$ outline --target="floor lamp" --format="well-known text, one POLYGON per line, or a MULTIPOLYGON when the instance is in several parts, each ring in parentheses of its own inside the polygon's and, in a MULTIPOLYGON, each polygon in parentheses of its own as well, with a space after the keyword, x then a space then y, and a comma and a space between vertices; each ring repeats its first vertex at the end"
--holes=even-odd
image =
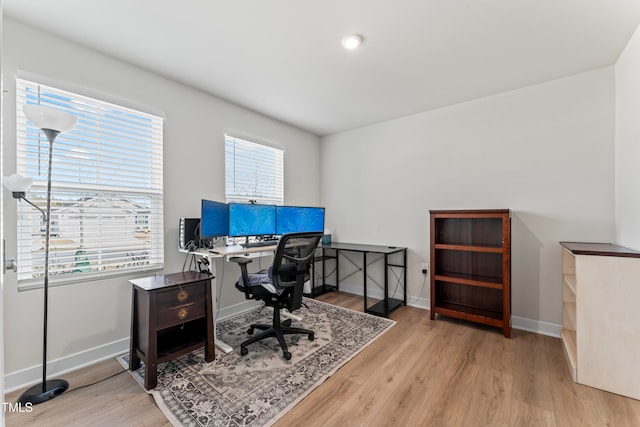
MULTIPOLYGON (((45 134, 49 142, 46 212, 36 206, 44 215, 45 225, 44 298, 43 345, 42 383, 35 385, 24 392, 17 401, 23 404, 29 403, 36 404, 47 401, 63 393, 67 390, 69 384, 66 380, 58 379, 47 380, 47 329, 48 307, 49 261, 51 197, 51 187, 52 173, 51 175, 53 142, 58 135, 74 127, 76 122, 76 116, 58 109, 39 105, 25 105, 23 109, 26 118, 30 121, 45 134)), ((19 189, 6 187, 11 191, 14 198, 23 199, 34 207, 35 205, 24 197, 27 188, 19 189)), ((8 184, 13 184, 17 183, 30 186, 31 180, 12 179, 8 184)))

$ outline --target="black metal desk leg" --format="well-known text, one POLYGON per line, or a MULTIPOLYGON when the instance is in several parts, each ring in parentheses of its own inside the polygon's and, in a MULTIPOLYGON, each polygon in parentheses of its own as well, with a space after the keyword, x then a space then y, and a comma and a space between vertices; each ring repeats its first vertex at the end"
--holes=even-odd
POLYGON ((336 272, 335 281, 336 279, 336 291, 339 291, 339 257, 340 251, 336 249, 335 252, 336 272))
POLYGON ((403 301, 405 306, 407 306, 407 251, 406 248, 403 252, 403 254, 404 262, 403 260, 404 269, 403 273, 404 277, 404 301, 403 301))
POLYGON ((366 314, 367 310, 367 258, 367 252, 363 252, 363 275, 364 297, 364 311, 366 314))
POLYGON ((388 284, 388 256, 386 253, 384 256, 384 265, 385 269, 384 274, 384 309, 385 317, 389 317, 389 307, 388 284))

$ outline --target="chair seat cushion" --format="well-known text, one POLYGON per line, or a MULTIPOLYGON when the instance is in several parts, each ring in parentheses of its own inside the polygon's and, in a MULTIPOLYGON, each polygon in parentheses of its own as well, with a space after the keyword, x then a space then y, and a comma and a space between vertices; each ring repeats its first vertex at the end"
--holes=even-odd
MULTIPOLYGON (((271 267, 267 270, 263 270, 257 273, 252 273, 248 274, 249 283, 249 287, 253 288, 257 286, 260 286, 270 293, 274 295, 280 295, 284 289, 276 290, 276 289, 272 282, 271 267)), ((242 275, 238 278, 237 286, 239 290, 244 291, 244 281, 242 275)))

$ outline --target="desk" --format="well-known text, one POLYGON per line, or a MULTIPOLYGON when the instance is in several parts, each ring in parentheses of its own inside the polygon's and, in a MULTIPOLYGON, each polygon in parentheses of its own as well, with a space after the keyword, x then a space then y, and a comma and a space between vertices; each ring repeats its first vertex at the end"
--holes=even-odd
MULTIPOLYGON (((318 246, 322 252, 322 256, 316 257, 314 261, 312 288, 312 296, 316 296, 314 292, 315 280, 315 263, 319 261, 323 262, 328 259, 335 259, 336 265, 336 286, 325 285, 324 268, 323 269, 323 287, 325 291, 339 288, 339 277, 338 272, 339 256, 340 252, 355 252, 364 254, 362 267, 358 267, 358 271, 363 271, 364 301, 365 312, 380 316, 388 317, 389 313, 403 304, 406 305, 406 267, 407 263, 405 247, 383 246, 344 243, 334 243, 318 246), (367 273, 368 259, 368 254, 381 254, 384 261, 384 298, 369 308, 367 305, 367 289, 368 279, 371 279, 367 273), (403 279, 403 295, 402 300, 389 297, 388 274, 390 267, 401 268, 403 279), (389 257, 402 252, 402 264, 389 263, 389 257)), ((236 245, 211 249, 200 249, 190 252, 184 249, 180 249, 181 253, 191 254, 197 256, 209 258, 209 268, 212 275, 211 282, 214 305, 213 310, 216 311, 217 303, 216 297, 217 293, 216 268, 215 259, 244 255, 250 257, 271 256, 276 249, 278 245, 246 248, 236 245)), ((228 344, 216 339, 215 346, 225 353, 233 351, 228 344)), ((289 313, 283 313, 283 315, 299 320, 299 317, 289 313)), ((355 264, 350 258, 343 253, 344 258, 355 264)), ((214 337, 216 332, 214 323, 214 337)))
MULTIPOLYGON (((407 247, 384 246, 335 242, 318 246, 323 254, 315 258, 315 262, 322 262, 322 276, 321 293, 331 290, 338 290, 340 281, 339 270, 339 262, 340 254, 359 269, 355 272, 363 271, 364 312, 385 317, 399 306, 407 304, 406 295, 407 279, 406 275, 407 257, 407 247), (374 280, 367 274, 368 258, 369 254, 378 254, 383 256, 378 259, 384 261, 384 296, 382 300, 372 306, 368 306, 367 297, 367 291, 368 279, 374 280), (389 296, 389 268, 402 268, 403 295, 401 300, 389 296), (326 262, 331 259, 335 259, 336 269, 336 281, 335 285, 326 284, 325 266, 326 262), (363 257, 362 268, 343 252, 352 252, 361 253, 363 257), (396 254, 401 254, 403 264, 390 263, 389 258, 396 254)), ((317 295, 315 280, 313 282, 312 295, 317 295)))
MULTIPOLYGON (((189 251, 185 249, 179 249, 179 252, 205 258, 209 260, 209 270, 211 273, 211 292, 213 296, 212 310, 217 313, 217 294, 216 265, 215 260, 226 257, 229 258, 236 256, 258 257, 263 256, 268 256, 272 255, 277 247, 276 245, 268 246, 245 248, 239 245, 227 246, 212 249, 199 249, 195 251, 189 251)), ((215 346, 225 353, 229 353, 233 351, 232 347, 216 338, 215 340, 215 346)), ((213 335, 216 337, 216 328, 214 322, 213 327, 213 335)))

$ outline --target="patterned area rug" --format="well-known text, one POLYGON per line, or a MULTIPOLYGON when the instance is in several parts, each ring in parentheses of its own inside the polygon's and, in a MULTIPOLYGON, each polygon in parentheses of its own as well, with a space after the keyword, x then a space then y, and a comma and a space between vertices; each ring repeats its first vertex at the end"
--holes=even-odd
MULTIPOLYGON (((248 336, 246 332, 250 323, 271 323, 272 309, 263 307, 219 322, 217 326, 217 336, 235 349, 232 353, 225 354, 216 349, 216 359, 210 363, 205 363, 203 350, 195 351, 176 360, 158 365, 158 386, 150 392, 165 415, 175 426, 267 426, 273 423, 316 387, 393 325, 394 321, 346 309, 307 298, 303 301, 309 308, 303 307, 295 313, 303 318, 302 322, 293 321, 292 327, 297 325, 314 330, 315 340, 310 342, 306 336, 288 335, 286 339, 292 356, 290 361, 285 360, 275 337, 248 346, 249 352, 245 357, 239 355, 239 346, 248 336)), ((142 386, 145 368, 143 364, 140 369, 131 373, 142 386)), ((123 366, 128 367, 128 354, 117 358, 123 366)))

